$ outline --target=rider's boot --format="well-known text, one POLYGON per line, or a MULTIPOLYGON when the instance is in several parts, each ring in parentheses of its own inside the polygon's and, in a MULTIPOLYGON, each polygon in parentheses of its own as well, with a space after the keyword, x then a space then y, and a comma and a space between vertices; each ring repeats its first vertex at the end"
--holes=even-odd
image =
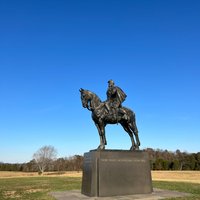
POLYGON ((99 121, 103 121, 103 120, 106 115, 106 114, 107 111, 109 114, 110 110, 108 104, 107 106, 107 101, 104 105, 105 105, 106 111, 106 112, 102 112, 101 113, 99 117, 99 121))
POLYGON ((118 114, 114 113, 112 114, 114 119, 117 120, 117 115, 118 114))
POLYGON ((114 108, 112 108, 110 112, 110 113, 114 120, 116 120, 118 124, 118 118, 117 110, 114 108))
POLYGON ((123 119, 128 120, 128 117, 125 113, 122 117, 123 119))
POLYGON ((99 117, 99 121, 103 121, 103 119, 105 116, 105 114, 101 113, 101 115, 99 117))
POLYGON ((122 119, 127 120, 128 120, 128 117, 126 112, 124 111, 126 110, 120 109, 120 112, 123 114, 122 119))

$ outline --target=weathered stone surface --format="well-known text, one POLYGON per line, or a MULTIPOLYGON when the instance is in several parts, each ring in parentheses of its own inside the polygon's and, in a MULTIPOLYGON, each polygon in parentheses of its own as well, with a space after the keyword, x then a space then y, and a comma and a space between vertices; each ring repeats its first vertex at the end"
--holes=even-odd
POLYGON ((82 194, 92 197, 93 196, 105 197, 114 196, 136 194, 146 194, 152 192, 152 183, 150 167, 149 159, 147 153, 142 151, 135 151, 113 150, 107 150, 103 151, 91 151, 84 154, 83 178, 82 179, 82 194))
POLYGON ((191 194, 174 191, 164 190, 154 188, 152 193, 148 194, 142 194, 128 195, 122 196, 104 197, 89 197, 82 194, 81 193, 81 192, 76 190, 76 191, 57 192, 55 192, 49 193, 58 200, 158 200, 168 198, 189 196, 191 194))

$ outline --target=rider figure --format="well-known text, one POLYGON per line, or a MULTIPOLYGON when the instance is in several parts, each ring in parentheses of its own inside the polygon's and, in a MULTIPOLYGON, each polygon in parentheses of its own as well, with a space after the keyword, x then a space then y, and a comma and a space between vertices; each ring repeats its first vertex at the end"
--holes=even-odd
MULTIPOLYGON (((108 83, 107 96, 107 100, 105 102, 105 106, 109 114, 113 115, 114 118, 117 118, 117 113, 118 109, 123 114, 123 118, 127 119, 126 112, 123 110, 125 109, 119 109, 123 106, 121 106, 122 102, 124 102, 127 96, 123 91, 122 89, 117 86, 115 86, 115 84, 113 80, 109 80, 108 83)), ((102 119, 105 116, 101 116, 102 119)))

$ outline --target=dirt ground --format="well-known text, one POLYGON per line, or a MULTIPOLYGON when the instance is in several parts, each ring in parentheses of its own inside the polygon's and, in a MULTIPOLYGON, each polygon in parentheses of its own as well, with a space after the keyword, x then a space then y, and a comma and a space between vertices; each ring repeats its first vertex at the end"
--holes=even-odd
MULTIPOLYGON (((152 171, 152 180, 171 181, 190 182, 195 183, 199 183, 200 185, 200 171, 152 171)), ((7 178, 20 177, 24 177, 41 176, 37 174, 39 173, 29 172, 14 172, 0 171, 0 178, 7 178)), ((73 172, 69 171, 71 172, 45 172, 43 176, 50 176, 54 177, 57 176, 76 177, 80 177, 82 176, 82 172, 73 172)))

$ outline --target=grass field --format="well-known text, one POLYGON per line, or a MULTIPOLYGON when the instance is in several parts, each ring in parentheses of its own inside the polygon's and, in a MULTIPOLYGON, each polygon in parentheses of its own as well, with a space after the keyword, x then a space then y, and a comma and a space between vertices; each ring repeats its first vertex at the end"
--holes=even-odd
MULTIPOLYGON (((49 196, 49 192, 56 191, 63 191, 75 189, 81 189, 81 173, 73 172, 67 172, 58 174, 54 173, 47 173, 42 176, 38 176, 37 173, 5 172, 0 172, 0 200, 11 200, 15 199, 22 200, 54 200, 54 197, 49 196)), ((200 200, 200 182, 199 184, 200 176, 200 172, 192 171, 183 171, 179 172, 169 171, 152 171, 153 185, 155 187, 165 189, 181 191, 190 193, 193 195, 189 197, 179 198, 175 198, 178 200, 200 200)))
MULTIPOLYGON (((41 175, 40 175, 36 172, 22 172, 6 171, 0 171, 0 179, 3 178, 8 178, 25 177, 41 177, 41 175)), ((44 172, 43 176, 46 177, 60 177, 64 176, 69 177, 82 177, 82 172, 70 171, 66 171, 68 172, 44 172)))
POLYGON ((198 183, 200 184, 200 171, 152 171, 152 179, 158 181, 166 181, 181 182, 198 183))

